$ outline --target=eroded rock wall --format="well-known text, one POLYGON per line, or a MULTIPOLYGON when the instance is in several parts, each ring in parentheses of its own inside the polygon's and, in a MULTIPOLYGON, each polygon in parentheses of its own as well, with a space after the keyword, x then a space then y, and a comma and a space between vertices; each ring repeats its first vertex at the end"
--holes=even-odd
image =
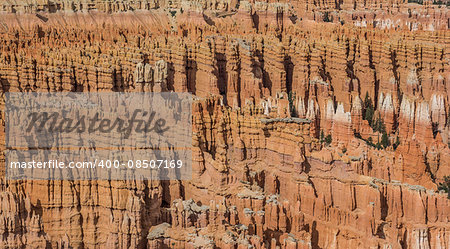
POLYGON ((448 9, 428 5, 420 6, 403 2, 341 2, 293 2, 287 3, 232 1, 129 1, 118 2, 86 1, 38 1, 34 4, 16 1, 12 4, 1 4, 0 23, 0 79, 2 92, 33 91, 126 91, 189 91, 197 96, 193 114, 193 180, 187 181, 1 181, 0 245, 17 248, 32 244, 37 247, 138 248, 307 248, 449 248, 449 201, 446 194, 437 192, 437 183, 450 174, 449 127, 449 82, 448 9), (367 119, 369 101, 373 107, 373 117, 381 119, 390 145, 385 147, 373 146, 383 140, 383 131, 375 131, 367 119))

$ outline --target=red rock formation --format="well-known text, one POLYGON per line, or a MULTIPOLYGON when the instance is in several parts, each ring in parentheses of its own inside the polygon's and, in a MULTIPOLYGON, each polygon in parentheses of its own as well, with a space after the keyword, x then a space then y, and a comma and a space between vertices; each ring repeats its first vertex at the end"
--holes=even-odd
POLYGON ((333 141, 333 145, 337 146, 338 147, 347 147, 350 141, 353 137, 352 121, 350 112, 345 112, 343 106, 340 102, 337 107, 336 112, 333 117, 333 119, 332 134, 334 138, 333 141))
POLYGON ((423 6, 402 1, 205 1, 19 1, 0 3, 0 80, 2 92, 107 91, 139 92, 144 91, 188 91, 196 95, 193 112, 192 181, 0 181, 0 247, 21 248, 30 245, 38 247, 185 248, 428 248, 449 248, 449 206, 446 194, 437 191, 437 183, 450 174, 449 123, 450 74, 448 44, 448 9, 427 4, 423 6), (374 117, 383 117, 390 145, 385 148, 381 145, 382 134, 369 126, 364 99, 367 94, 374 102, 374 117), (321 134, 332 137, 330 145, 321 134))

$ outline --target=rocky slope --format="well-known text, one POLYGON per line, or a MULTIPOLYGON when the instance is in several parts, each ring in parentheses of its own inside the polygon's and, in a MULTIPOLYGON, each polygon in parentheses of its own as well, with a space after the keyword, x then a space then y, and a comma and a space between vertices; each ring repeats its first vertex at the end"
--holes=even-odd
POLYGON ((193 114, 193 180, 184 181, 0 181, 0 246, 16 248, 22 247, 127 248, 448 248, 450 244, 450 201, 445 193, 437 191, 437 184, 450 174, 450 118, 449 13, 447 8, 427 3, 420 5, 396 1, 333 2, 321 1, 150 1, 9 1, 0 4, 0 77, 2 93, 9 91, 126 91, 189 91, 197 96, 193 114))

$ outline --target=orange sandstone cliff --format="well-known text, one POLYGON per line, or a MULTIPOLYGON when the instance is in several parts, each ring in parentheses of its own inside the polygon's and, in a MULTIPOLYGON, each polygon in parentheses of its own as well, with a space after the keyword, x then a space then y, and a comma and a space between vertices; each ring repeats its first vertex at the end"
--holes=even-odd
POLYGON ((0 248, 237 248, 450 248, 450 199, 438 186, 450 172, 450 31, 450 13, 445 5, 425 1, 420 4, 403 1, 251 1, 225 0, 167 1, 163 0, 117 1, 75 0, 65 1, 0 1, 0 81, 3 92, 102 92, 115 91, 132 92, 163 91, 190 92, 196 96, 193 111, 193 175, 190 181, 74 181, 0 180, 0 248))

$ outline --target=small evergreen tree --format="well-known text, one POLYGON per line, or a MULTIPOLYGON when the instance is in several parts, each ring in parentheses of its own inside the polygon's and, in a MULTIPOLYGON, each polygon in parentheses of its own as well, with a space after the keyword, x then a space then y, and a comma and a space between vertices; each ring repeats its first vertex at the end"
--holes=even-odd
POLYGON ((296 112, 294 102, 296 94, 291 91, 291 92, 288 93, 288 97, 289 107, 290 113, 292 117, 295 117, 296 112))
POLYGON ((444 176, 444 181, 438 185, 438 190, 441 190, 447 193, 448 193, 448 199, 450 199, 450 176, 444 176))
POLYGON ((364 115, 363 119, 368 121, 369 125, 372 126, 373 117, 374 113, 374 108, 372 102, 372 101, 369 96, 367 92, 364 101, 364 115))
POLYGON ((378 150, 382 149, 382 146, 379 141, 375 146, 378 150))
POLYGON ((329 12, 325 12, 323 16, 323 21, 326 22, 331 22, 332 21, 329 16, 329 12))
POLYGON ((331 144, 332 140, 332 138, 331 134, 327 135, 325 138, 325 143, 328 144, 326 145, 331 144))
POLYGON ((382 133, 386 132, 386 128, 384 124, 384 120, 382 119, 380 113, 376 119, 372 121, 372 125, 371 126, 373 130, 374 131, 382 133))
POLYGON ((385 149, 390 146, 390 143, 389 138, 386 132, 383 132, 381 142, 381 144, 385 149))

